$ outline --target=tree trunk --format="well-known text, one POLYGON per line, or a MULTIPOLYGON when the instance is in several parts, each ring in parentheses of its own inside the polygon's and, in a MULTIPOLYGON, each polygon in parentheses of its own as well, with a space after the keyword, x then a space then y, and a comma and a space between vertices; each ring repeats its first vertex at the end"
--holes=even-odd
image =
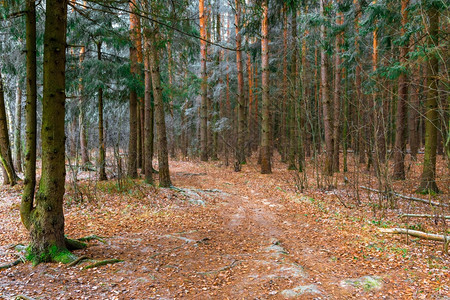
MULTIPOLYGON (((98 115, 99 121, 98 125, 99 137, 99 180, 107 180, 107 177, 105 169, 106 163, 106 155, 104 138, 103 113, 103 89, 100 87, 98 90, 98 115)), ((102 43, 101 41, 97 43, 97 54, 99 62, 102 58, 102 53, 101 51, 102 43)))
MULTIPOLYGON (((335 61, 334 96, 333 103, 334 107, 333 112, 334 116, 333 129, 333 137, 334 141, 333 148, 333 172, 339 172, 340 158, 339 160, 340 150, 340 137, 341 129, 340 124, 341 120, 340 116, 341 112, 341 72, 341 50, 340 50, 343 38, 343 33, 339 33, 335 39, 335 61)), ((336 19, 337 26, 341 26, 344 22, 344 18, 343 13, 339 11, 337 14, 337 21, 336 19)))
POLYGON ((419 147, 419 120, 420 98, 419 99, 420 91, 420 74, 419 65, 414 66, 414 70, 412 76, 412 89, 411 102, 408 117, 409 139, 410 151, 412 159, 416 161, 419 147))
POLYGON ((26 128, 25 136, 26 140, 25 149, 25 157, 24 186, 20 210, 21 220, 27 230, 30 230, 30 217, 33 207, 36 182, 36 164, 37 116, 36 108, 37 102, 36 66, 36 15, 35 0, 27 0, 26 3, 26 104, 25 108, 26 128))
POLYGON ((3 80, 0 69, 0 161, 6 173, 7 177, 4 178, 6 184, 15 185, 18 178, 16 174, 14 169, 11 150, 8 129, 8 124, 6 111, 4 97, 4 91, 3 80))
POLYGON ((156 25, 150 35, 149 54, 150 58, 149 59, 152 81, 155 110, 156 127, 157 133, 158 154, 159 176, 159 185, 162 187, 169 187, 172 185, 170 177, 168 159, 167 139, 166 132, 165 118, 162 94, 161 79, 159 66, 158 49, 156 48, 158 39, 157 34, 158 29, 156 25))
POLYGON ((22 160, 21 133, 21 125, 22 103, 22 91, 20 87, 18 82, 16 98, 15 116, 14 139, 14 161, 15 167, 18 172, 22 172, 22 160))
MULTIPOLYGON (((398 83, 399 96, 397 102, 396 125, 396 130, 394 150, 394 170, 393 175, 394 179, 405 180, 405 171, 404 160, 406 149, 407 108, 408 96, 408 89, 407 76, 405 72, 401 72, 398 83)), ((401 35, 405 36, 406 32, 407 18, 407 7, 409 3, 409 0, 402 0, 401 6, 402 24, 401 35)), ((401 46, 400 51, 400 63, 406 66, 408 50, 408 40, 405 45, 401 46)))
POLYGON ((153 168, 152 164, 153 156, 153 111, 152 86, 152 80, 150 71, 149 52, 150 49, 149 32, 146 31, 144 35, 144 68, 145 96, 145 137, 144 141, 145 145, 145 161, 145 179, 148 184, 153 184, 153 168))
POLYGON ((282 61, 283 69, 282 94, 281 117, 280 143, 281 145, 281 161, 286 163, 288 154, 289 154, 289 162, 288 169, 295 168, 295 161, 293 164, 290 152, 288 152, 287 146, 290 145, 289 132, 287 124, 288 116, 288 77, 287 79, 288 71, 288 65, 287 61, 288 51, 288 24, 287 9, 287 5, 288 4, 284 3, 283 10, 283 56, 282 61))
MULTIPOLYGON (((79 91, 79 124, 80 142, 80 146, 82 162, 82 166, 83 168, 90 164, 89 157, 88 149, 87 128, 87 121, 85 115, 85 103, 84 86, 80 80, 79 91)), ((85 48, 83 45, 80 50, 80 55, 79 60, 80 68, 82 68, 82 64, 84 60, 85 52, 85 48)))
POLYGON ((36 206, 31 215, 31 242, 30 251, 34 264, 41 262, 52 261, 67 263, 74 259, 66 247, 64 233, 63 197, 65 190, 65 137, 64 126, 65 104, 65 75, 67 7, 67 1, 53 0, 46 0, 46 15, 44 39, 44 65, 43 72, 44 76, 43 91, 43 112, 41 136, 42 140, 42 174, 36 198, 36 206))
POLYGON ((237 136, 236 163, 242 164, 246 162, 245 153, 245 106, 244 87, 243 66, 242 57, 241 40, 242 38, 240 33, 241 27, 241 6, 240 8, 241 2, 240 0, 235 0, 236 8, 235 20, 236 42, 236 47, 237 81, 237 104, 238 108, 237 117, 238 117, 237 136))
MULTIPOLYGON (((325 137, 326 151, 324 171, 326 175, 331 176, 333 173, 333 153, 334 149, 333 130, 333 123, 331 101, 329 93, 329 84, 327 67, 328 65, 328 60, 325 48, 323 46, 321 49, 321 90, 322 96, 323 114, 325 133, 325 137)), ((322 17, 325 18, 325 8, 329 5, 327 0, 320 0, 320 12, 322 17)), ((327 37, 325 25, 321 25, 321 40, 324 41, 328 38, 327 37)))
MULTIPOLYGON (((133 87, 130 91, 129 108, 129 135, 128 156, 128 160, 127 175, 131 178, 137 178, 137 141, 138 137, 137 128, 137 95, 136 91, 133 87)), ((130 13, 130 28, 132 44, 130 48, 131 73, 133 76, 137 76, 138 70, 138 53, 137 51, 139 31, 139 19, 137 15, 133 13, 130 13)), ((134 12, 136 5, 136 0, 132 0, 130 3, 130 10, 134 12)))
MULTIPOLYGON (((425 150, 423 168, 420 187, 419 187, 418 191, 422 193, 438 193, 439 191, 438 187, 435 181, 436 170, 437 133, 439 122, 439 118, 437 109, 438 95, 438 70, 439 64, 437 55, 433 53, 429 57, 427 67, 428 68, 427 73, 428 78, 427 83, 427 94, 425 120, 425 150)), ((428 45, 431 49, 438 46, 439 11, 434 7, 430 7, 427 12, 429 20, 429 27, 428 29, 429 37, 428 45)))
POLYGON ((268 33, 268 1, 264 0, 262 4, 263 14, 261 33, 262 36, 261 41, 262 61, 261 65, 262 71, 262 110, 261 133, 261 174, 269 174, 272 172, 271 168, 270 141, 271 125, 270 110, 271 104, 269 92, 269 78, 270 74, 269 65, 268 33))
POLYGON ((200 117, 200 157, 201 161, 208 161, 208 139, 207 141, 208 132, 207 113, 208 115, 207 104, 208 100, 207 93, 207 70, 206 66, 207 62, 207 47, 206 38, 207 40, 206 19, 207 19, 204 0, 199 0, 199 6, 200 28, 200 35, 203 40, 200 40, 201 60, 201 75, 202 79, 201 86, 201 94, 200 117))

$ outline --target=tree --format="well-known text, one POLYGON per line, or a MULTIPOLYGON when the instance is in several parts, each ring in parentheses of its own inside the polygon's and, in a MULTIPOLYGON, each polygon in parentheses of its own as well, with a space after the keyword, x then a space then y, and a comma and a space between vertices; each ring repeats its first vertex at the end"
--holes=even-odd
POLYGON ((46 0, 46 14, 44 40, 44 66, 43 71, 44 75, 43 92, 43 114, 41 135, 42 139, 42 174, 36 197, 36 206, 33 208, 28 205, 26 210, 22 210, 22 218, 26 219, 25 224, 29 224, 29 228, 31 235, 31 244, 29 248, 29 257, 35 263, 52 261, 66 263, 73 260, 74 256, 68 251, 64 234, 63 196, 65 191, 65 141, 64 122, 65 108, 65 79, 67 4, 67 0, 46 0))
POLYGON ((238 120, 237 131, 237 138, 236 161, 237 164, 242 164, 246 162, 245 155, 245 149, 244 151, 245 143, 245 110, 244 85, 243 67, 242 56, 242 51, 241 22, 241 0, 235 0, 235 20, 236 42, 236 53, 237 75, 237 109, 238 120))
MULTIPOLYGON (((418 191, 422 193, 438 193, 439 189, 435 181, 436 171, 437 131, 439 127, 439 118, 437 109, 438 91, 439 82, 438 75, 438 71, 439 63, 437 54, 432 51, 428 53, 427 74, 428 78, 427 83, 427 91, 425 121, 425 150, 423 168, 420 185, 418 191)), ((439 10, 432 3, 427 10, 428 22, 428 49, 431 50, 438 46, 439 16, 439 10)))
POLYGON ((159 176, 159 185, 162 187, 168 187, 172 186, 169 169, 166 129, 165 122, 164 105, 162 95, 161 79, 158 52, 158 26, 153 24, 153 28, 150 34, 149 53, 149 61, 151 73, 155 109, 155 116, 157 136, 158 152, 159 176))
POLYGON ((261 85, 262 89, 262 109, 261 132, 261 174, 269 174, 272 172, 271 167, 270 142, 270 106, 271 104, 269 92, 269 60, 268 37, 268 0, 263 0, 262 5, 261 45, 261 55, 262 81, 261 85))
MULTIPOLYGON (((103 88, 99 86, 98 91, 98 127, 99 135, 98 139, 99 143, 99 181, 107 180, 106 169, 105 171, 106 161, 106 154, 104 136, 104 132, 103 103, 103 88)), ((97 57, 99 61, 102 59, 102 42, 98 40, 97 45, 97 57)))
MULTIPOLYGON (((130 131, 129 135, 128 156, 128 164, 127 175, 131 178, 137 178, 137 154, 138 124, 137 92, 135 87, 132 87, 130 91, 129 106, 129 125, 130 131)), ((139 17, 134 12, 137 10, 136 4, 136 0, 130 1, 130 9, 133 13, 130 13, 130 31, 132 44, 130 47, 130 52, 131 72, 132 76, 136 76, 138 72, 138 52, 140 33, 139 17)))
POLYGON ((208 139, 207 141, 208 133, 208 122, 207 118, 208 112, 207 101, 208 103, 207 92, 208 83, 207 80, 207 71, 206 67, 207 59, 207 43, 206 45, 207 33, 206 27, 207 17, 205 11, 205 7, 204 0, 199 0, 199 7, 200 29, 200 33, 201 41, 200 39, 201 63, 201 71, 200 71, 202 80, 201 87, 200 125, 200 141, 201 161, 208 161, 208 139))
POLYGON ((1 71, 0 72, 0 160, 4 169, 6 172, 7 177, 4 178, 6 184, 15 185, 17 180, 17 176, 14 169, 11 150, 8 129, 7 115, 6 113, 4 95, 4 86, 1 71))
MULTIPOLYGON (((321 51, 321 88, 323 111, 325 134, 326 153, 325 162, 324 173, 330 177, 333 173, 333 153, 334 149, 333 128, 333 122, 331 106, 331 101, 329 93, 328 66, 328 59, 326 51, 325 46, 322 46, 321 51)), ((328 0, 320 0, 320 12, 322 17, 325 18, 325 10, 328 5, 328 0)), ((321 39, 323 43, 326 41, 327 36, 325 23, 322 23, 320 33, 321 31, 321 39)))
POLYGON ((20 86, 20 82, 18 81, 17 87, 15 111, 14 138, 14 161, 15 167, 18 172, 22 172, 22 160, 21 133, 21 128, 22 100, 22 90, 20 86))
MULTIPOLYGON (((407 110, 408 94, 408 87, 406 71, 403 71, 400 75, 398 82, 399 97, 397 103, 396 126, 396 131, 394 151, 394 170, 393 177, 396 179, 405 179, 405 173, 404 160, 406 149, 407 110)), ((409 3, 409 0, 402 0, 401 7, 402 23, 401 34, 404 38, 406 34, 407 18, 407 7, 409 3)), ((408 41, 405 41, 405 44, 400 47, 400 61, 401 65, 405 65, 407 60, 408 48, 408 41)))

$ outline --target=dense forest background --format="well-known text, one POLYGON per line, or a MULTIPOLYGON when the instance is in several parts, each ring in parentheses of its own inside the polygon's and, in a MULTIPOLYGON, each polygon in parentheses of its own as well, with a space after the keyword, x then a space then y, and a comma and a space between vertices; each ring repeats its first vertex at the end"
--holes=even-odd
POLYGON ((356 208, 366 205, 376 214, 399 208, 398 199, 426 204, 430 210, 409 211, 408 217, 432 219, 440 234, 397 228, 389 231, 443 242, 448 248, 448 217, 450 174, 450 127, 448 51, 448 3, 441 0, 324 0, 318 1, 282 0, 116 1, 112 0, 68 1, 1 0, 0 15, 0 155, 4 185, 20 183, 21 191, 20 217, 31 238, 27 258, 36 264, 49 261, 70 262, 77 258, 69 251, 87 246, 64 235, 64 199, 82 203, 88 193, 80 182, 87 171, 91 181, 113 181, 121 191, 130 181, 175 189, 170 165, 180 161, 209 162, 237 173, 252 167, 262 174, 272 174, 275 165, 289 170, 289 186, 298 193, 332 193, 345 208, 356 208), (345 199, 339 198, 345 190, 345 199))

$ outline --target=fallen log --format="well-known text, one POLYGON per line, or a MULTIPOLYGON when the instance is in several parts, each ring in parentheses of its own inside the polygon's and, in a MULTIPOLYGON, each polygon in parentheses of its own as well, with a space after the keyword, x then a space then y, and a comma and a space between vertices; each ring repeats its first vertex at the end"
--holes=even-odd
POLYGON ((387 194, 385 193, 387 193, 396 197, 401 198, 408 200, 419 202, 427 204, 432 204, 430 205, 436 206, 449 207, 449 205, 444 203, 440 203, 433 201, 420 198, 413 197, 404 195, 391 191, 390 192, 382 191, 375 189, 363 186, 360 186, 362 189, 374 192, 387 194))
POLYGON ((440 241, 446 243, 446 244, 450 242, 450 236, 442 235, 427 233, 421 231, 411 230, 404 228, 379 228, 380 231, 384 233, 399 234, 405 234, 423 239, 429 240, 440 241))
POLYGON ((450 219, 450 216, 441 216, 437 215, 421 214, 403 214, 398 216, 401 218, 409 217, 414 218, 435 218, 440 219, 442 218, 446 219, 450 219))

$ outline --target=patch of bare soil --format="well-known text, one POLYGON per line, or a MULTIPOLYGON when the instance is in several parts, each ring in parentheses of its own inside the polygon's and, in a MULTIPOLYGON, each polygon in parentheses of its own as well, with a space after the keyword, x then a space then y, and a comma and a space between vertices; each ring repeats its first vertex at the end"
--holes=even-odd
MULTIPOLYGON (((333 192, 313 188, 311 182, 301 194, 294 187, 298 179, 284 164, 276 164, 272 175, 260 175, 255 164, 245 165, 239 174, 217 163, 181 162, 172 161, 170 166, 175 189, 163 189, 147 186, 140 181, 129 181, 119 190, 115 181, 99 183, 86 181, 78 183, 85 200, 81 203, 71 198, 69 189, 66 201, 66 233, 72 239, 93 234, 104 237, 103 241, 91 241, 88 248, 75 252, 79 256, 85 255, 96 260, 116 258, 124 262, 88 269, 82 268, 93 262, 85 261, 74 267, 57 264, 42 264, 33 268, 29 262, 0 272, 0 297, 7 299, 20 294, 39 299, 268 299, 298 298, 303 299, 447 299, 450 292, 449 256, 444 254, 441 243, 414 239, 380 233, 378 227, 393 227, 397 225, 389 211, 385 211, 385 222, 381 220, 369 205, 357 204, 345 187, 333 192)), ((28 238, 19 218, 20 187, 2 188, 0 208, 0 259, 2 263, 16 259, 17 252, 8 246, 19 243, 27 244, 28 238)), ((434 226, 431 221, 422 226, 434 226)))

